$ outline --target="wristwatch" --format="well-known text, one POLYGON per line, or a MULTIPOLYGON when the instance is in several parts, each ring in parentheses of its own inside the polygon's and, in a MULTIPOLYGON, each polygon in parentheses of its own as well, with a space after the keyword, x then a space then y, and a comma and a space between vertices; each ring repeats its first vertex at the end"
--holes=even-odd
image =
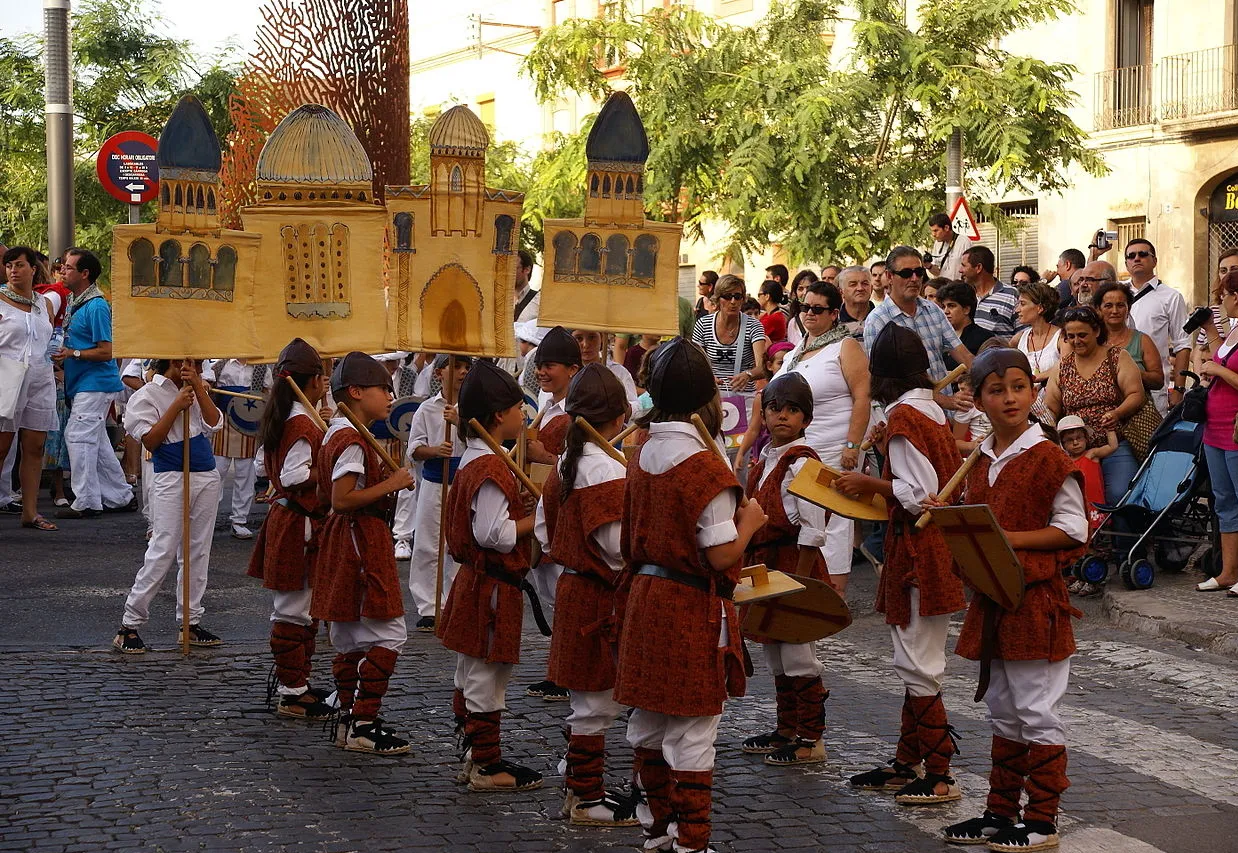
POLYGON ((844 443, 844 448, 851 450, 855 450, 860 448, 860 445, 849 440, 844 443))
POLYGON ((81 359, 81 351, 75 348, 72 352, 73 358, 77 359, 81 359))

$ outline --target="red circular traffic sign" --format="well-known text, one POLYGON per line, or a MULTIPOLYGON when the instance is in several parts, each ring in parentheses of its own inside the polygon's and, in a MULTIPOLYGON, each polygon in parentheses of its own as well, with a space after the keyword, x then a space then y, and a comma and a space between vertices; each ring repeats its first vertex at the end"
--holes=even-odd
POLYGON ((157 160, 158 141, 148 134, 136 131, 125 131, 109 137, 101 148, 96 160, 97 175, 104 189, 116 199, 131 204, 141 204, 157 198, 159 172, 157 160))

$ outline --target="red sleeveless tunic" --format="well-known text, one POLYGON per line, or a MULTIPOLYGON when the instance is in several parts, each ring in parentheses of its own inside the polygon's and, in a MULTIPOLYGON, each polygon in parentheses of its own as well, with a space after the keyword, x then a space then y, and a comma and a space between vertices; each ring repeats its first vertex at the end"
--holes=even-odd
POLYGON ((448 496, 446 542, 450 555, 461 565, 435 631, 448 650, 493 663, 519 663, 519 657, 524 601, 519 584, 528 572, 530 553, 528 538, 518 539, 514 549, 506 554, 480 547, 473 536, 471 507, 475 496, 485 482, 493 482, 502 490, 509 503, 509 516, 514 522, 524 516, 518 482, 502 461, 491 452, 460 468, 448 496))
POLYGON ((263 580, 264 588, 280 591, 294 591, 303 589, 309 581, 318 545, 317 540, 325 512, 316 487, 293 492, 285 489, 278 478, 290 449, 303 438, 310 444, 312 461, 319 455, 324 433, 311 418, 300 415, 286 420, 276 453, 265 458, 265 472, 274 489, 276 500, 286 500, 294 509, 272 501, 257 537, 247 571, 247 575, 263 580), (304 528, 307 515, 311 520, 311 538, 306 542, 304 528))
MULTIPOLYGON (((404 615, 402 588, 397 570, 387 517, 394 502, 394 496, 390 495, 351 513, 331 512, 323 523, 319 538, 319 550, 314 575, 311 616, 333 622, 356 622, 362 617, 380 620, 400 618, 404 615)), ((353 445, 361 446, 364 456, 364 475, 367 486, 377 485, 388 475, 383 463, 352 426, 337 431, 323 446, 317 459, 318 491, 324 506, 329 506, 333 471, 336 461, 346 448, 353 445)))

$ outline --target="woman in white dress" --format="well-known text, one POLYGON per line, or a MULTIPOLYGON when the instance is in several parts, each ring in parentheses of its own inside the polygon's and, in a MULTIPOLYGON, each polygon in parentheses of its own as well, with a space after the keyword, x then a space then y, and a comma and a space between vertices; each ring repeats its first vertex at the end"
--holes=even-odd
POLYGON ((37 513, 37 505, 45 439, 48 431, 59 428, 53 367, 46 353, 53 331, 51 301, 33 290, 38 261, 37 253, 29 247, 18 246, 8 249, 2 256, 8 283, 0 285, 0 383, 9 387, 0 389, 0 460, 6 457, 19 429, 22 433, 19 469, 22 493, 22 527, 53 532, 57 527, 37 513), (9 399, 5 392, 16 388, 16 399, 11 411, 4 404, 9 399))
POLYGON ((1026 354, 1034 372, 1035 381, 1043 386, 1054 368, 1060 361, 1063 345, 1060 328, 1052 324, 1061 298, 1056 288, 1043 282, 1038 281, 1019 285, 1016 318, 1019 325, 1023 327, 1011 340, 1011 345, 1026 354))
MULTIPOLYGON (((812 388, 814 407, 812 419, 804 439, 818 454, 825 465, 842 470, 856 470, 861 457, 860 445, 867 430, 871 408, 870 401, 868 360, 861 346, 838 321, 842 300, 841 293, 835 285, 820 280, 809 285, 803 298, 800 316, 805 328, 805 337, 786 358, 778 375, 790 372, 800 373, 812 388)), ((854 530, 853 520, 832 514, 826 526, 826 544, 822 549, 833 586, 844 593, 851 564, 854 530)))

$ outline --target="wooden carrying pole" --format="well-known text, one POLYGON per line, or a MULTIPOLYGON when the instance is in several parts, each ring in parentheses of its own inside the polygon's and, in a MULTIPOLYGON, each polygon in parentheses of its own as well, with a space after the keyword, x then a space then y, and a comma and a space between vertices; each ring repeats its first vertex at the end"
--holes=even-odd
POLYGON ((487 446, 495 454, 505 463, 525 489, 536 498, 541 499, 541 490, 516 463, 496 440, 485 429, 476 418, 469 419, 469 427, 487 446))
MULTIPOLYGON (((714 451, 729 469, 731 465, 725 454, 710 434, 703 421, 698 414, 694 413, 691 417, 691 422, 696 429, 701 440, 704 444, 706 449, 714 451)), ((743 507, 748 505, 748 498, 743 495, 741 489, 740 506, 743 507)))
MULTIPOLYGON (((441 611, 445 554, 445 531, 447 520, 447 505, 451 479, 450 454, 442 461, 442 482, 440 494, 439 530, 435 590, 435 616, 436 626, 440 617, 441 611)), ((444 398, 445 404, 455 405, 455 387, 456 357, 450 354, 447 367, 448 372, 444 389, 444 398)), ((445 421, 445 443, 451 444, 453 440, 451 421, 445 421)))
POLYGON ((265 402, 265 398, 261 396, 247 393, 239 392, 216 388, 211 388, 210 393, 239 398, 261 402, 265 402))
POLYGON ((191 530, 190 526, 191 498, 190 418, 191 406, 182 410, 182 473, 183 477, 182 560, 182 583, 181 596, 182 600, 181 643, 183 655, 188 656, 190 648, 190 620, 191 530))
MULTIPOLYGON (((940 380, 934 384, 933 391, 940 391, 953 383, 967 371, 967 367, 960 363, 940 380)), ((866 452, 872 448, 873 444, 871 440, 865 439, 860 446, 860 450, 866 452)))
POLYGON ((395 462, 387 451, 362 422, 354 415, 346 404, 342 402, 337 402, 337 411, 344 416, 377 454, 392 474, 401 467, 395 462))
POLYGON ((615 436, 612 443, 622 446, 627 437, 634 433, 638 429, 641 427, 636 423, 632 423, 615 436))
POLYGON ((591 441, 595 443, 611 457, 620 463, 626 465, 627 463, 626 457, 609 442, 586 420, 580 416, 575 417, 575 425, 583 430, 591 441))
MULTIPOLYGON (((948 501, 961 484, 971 469, 977 462, 981 454, 980 446, 977 446, 964 461, 956 472, 946 484, 938 495, 939 500, 948 501)), ((923 529, 931 520, 931 511, 925 510, 915 524, 916 529, 923 529)))
POLYGON ((299 387, 291 376, 285 376, 286 381, 292 389, 298 400, 307 411, 310 417, 316 424, 321 429, 326 432, 328 427, 315 407, 308 399, 301 388, 299 387))

